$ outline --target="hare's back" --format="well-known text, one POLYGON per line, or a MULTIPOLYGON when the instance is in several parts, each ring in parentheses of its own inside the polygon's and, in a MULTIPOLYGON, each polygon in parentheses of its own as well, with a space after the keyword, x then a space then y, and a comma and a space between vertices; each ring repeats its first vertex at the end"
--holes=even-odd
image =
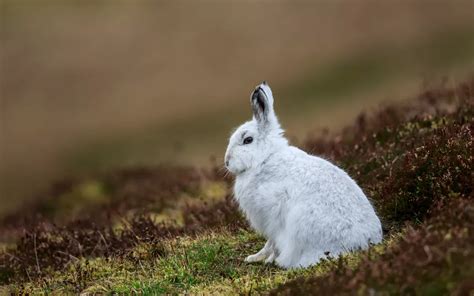
POLYGON ((353 205, 360 204, 368 204, 368 201, 361 189, 356 183, 345 171, 328 161, 319 157, 311 155, 295 147, 291 147, 284 153, 283 153, 268 163, 268 172, 264 174, 270 176, 270 180, 281 183, 286 189, 292 197, 297 197, 315 199, 323 199, 327 202, 349 201, 353 205))

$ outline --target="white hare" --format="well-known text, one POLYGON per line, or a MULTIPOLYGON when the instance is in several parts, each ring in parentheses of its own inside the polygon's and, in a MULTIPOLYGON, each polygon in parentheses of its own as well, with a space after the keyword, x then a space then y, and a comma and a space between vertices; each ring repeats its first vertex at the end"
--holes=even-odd
POLYGON ((328 254, 333 257, 347 251, 368 248, 370 243, 379 243, 382 239, 381 223, 368 199, 357 184, 341 169, 323 159, 310 155, 299 149, 289 145, 281 129, 273 108, 274 99, 270 87, 264 82, 251 93, 251 104, 254 118, 240 126, 230 138, 225 157, 226 168, 236 176, 234 191, 235 197, 253 228, 267 239, 265 246, 258 253, 249 256, 244 260, 248 262, 264 261, 268 263, 275 262, 279 266, 285 268, 306 267, 317 263, 328 254))

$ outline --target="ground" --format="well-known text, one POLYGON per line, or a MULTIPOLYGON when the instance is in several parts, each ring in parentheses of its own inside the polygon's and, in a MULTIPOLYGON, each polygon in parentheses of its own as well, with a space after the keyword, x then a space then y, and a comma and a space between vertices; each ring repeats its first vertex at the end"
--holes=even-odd
POLYGON ((371 200, 383 223, 384 241, 366 251, 354 252, 338 258, 330 258, 308 269, 283 270, 273 265, 243 263, 244 258, 263 246, 265 240, 253 232, 232 200, 232 179, 219 167, 209 169, 167 166, 130 168, 82 176, 56 183, 33 202, 1 220, 0 282, 4 293, 54 294, 75 293, 134 293, 249 294, 253 293, 338 295, 343 294, 417 294, 421 295, 468 294, 474 290, 474 205, 473 201, 474 157, 474 79, 455 86, 442 85, 428 89, 412 100, 388 106, 369 114, 361 114, 355 123, 336 134, 311 135, 300 146, 307 151, 327 158, 341 166, 356 179, 371 200))

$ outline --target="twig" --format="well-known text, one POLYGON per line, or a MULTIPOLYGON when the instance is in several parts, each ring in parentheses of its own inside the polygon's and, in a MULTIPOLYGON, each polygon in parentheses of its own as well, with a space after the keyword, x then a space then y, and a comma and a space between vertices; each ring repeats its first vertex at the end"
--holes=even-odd
POLYGON ((34 250, 36 262, 38 273, 41 274, 41 270, 40 267, 37 253, 36 238, 36 232, 34 235, 34 250))
POLYGON ((108 244, 104 236, 101 231, 98 231, 107 249, 108 251, 108 244))
POLYGON ((92 250, 89 255, 92 255, 95 251, 100 243, 101 243, 101 239, 99 236, 99 239, 98 239, 96 244, 92 250))
POLYGON ((28 271, 28 268, 25 268, 25 271, 30 282, 32 282, 32 277, 31 279, 30 275, 28 271))
POLYGON ((62 251, 58 251, 56 252, 67 256, 68 256, 73 259, 77 260, 77 261, 81 260, 79 258, 68 253, 62 251))

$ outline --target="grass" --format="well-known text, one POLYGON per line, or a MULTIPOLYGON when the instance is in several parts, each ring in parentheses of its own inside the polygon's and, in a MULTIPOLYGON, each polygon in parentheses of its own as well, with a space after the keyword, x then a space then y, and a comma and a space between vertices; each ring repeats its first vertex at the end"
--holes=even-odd
POLYGON ((25 286, 25 290, 34 294, 42 290, 56 290, 72 292, 80 291, 93 293, 100 292, 129 293, 133 292, 142 293, 182 293, 190 290, 194 287, 211 285, 216 282, 224 280, 232 281, 240 277, 244 273, 252 277, 257 276, 262 277, 269 274, 277 268, 259 265, 250 266, 242 263, 243 251, 248 252, 255 251, 262 242, 262 239, 249 232, 242 231, 234 235, 226 232, 219 233, 209 232, 192 239, 186 237, 169 240, 163 243, 165 256, 150 256, 156 246, 149 244, 142 244, 138 246, 130 253, 130 257, 126 259, 106 260, 99 258, 92 260, 81 260, 70 265, 66 272, 52 272, 49 278, 54 279, 43 283, 34 283, 30 286, 25 286), (78 270, 84 271, 82 282, 78 281, 78 270), (70 282, 81 282, 79 288, 66 283, 70 282))
MULTIPOLYGON (((264 245, 264 239, 251 232, 243 230, 236 233, 232 233, 225 231, 204 233, 194 238, 182 237, 166 241, 159 247, 164 249, 164 255, 153 256, 156 246, 151 244, 141 244, 132 251, 129 258, 113 259, 98 258, 91 260, 78 259, 72 262, 62 271, 46 271, 46 275, 41 280, 31 282, 12 292, 24 292, 32 294, 55 292, 64 293, 110 293, 125 294, 134 293, 154 295, 164 293, 168 294, 199 293, 246 294, 266 291, 299 276, 323 274, 337 264, 337 260, 328 260, 317 266, 301 270, 283 270, 273 265, 243 263, 243 259, 249 254, 256 252, 264 245)), ((354 254, 346 256, 346 260, 356 266, 359 257, 354 254)), ((381 252, 384 246, 378 246, 374 251, 381 252)), ((393 243, 395 239, 385 241, 385 245, 393 243)))

